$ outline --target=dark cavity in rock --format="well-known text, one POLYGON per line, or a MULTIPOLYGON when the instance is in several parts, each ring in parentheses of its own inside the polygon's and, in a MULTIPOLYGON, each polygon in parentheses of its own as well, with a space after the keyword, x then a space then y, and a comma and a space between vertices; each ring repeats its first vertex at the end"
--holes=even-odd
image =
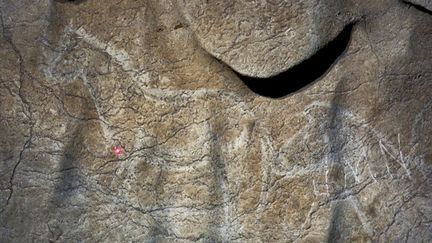
POLYGON ((245 84, 254 92, 259 95, 272 98, 280 98, 300 90, 323 76, 344 52, 349 44, 352 30, 354 24, 352 23, 344 28, 338 36, 319 50, 309 58, 289 69, 277 75, 266 78, 260 78, 247 76, 234 71, 245 84))

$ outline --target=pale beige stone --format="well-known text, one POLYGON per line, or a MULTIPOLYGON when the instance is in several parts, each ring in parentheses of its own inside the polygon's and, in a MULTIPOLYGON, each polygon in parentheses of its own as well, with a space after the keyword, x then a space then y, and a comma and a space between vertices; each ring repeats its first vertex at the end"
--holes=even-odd
MULTIPOLYGON (((430 242, 432 238, 431 170, 432 72, 432 18, 428 1, 333 1, 329 0, 285 1, 171 1, 97 0, 65 1, 0 0, 0 242, 430 242), (264 97, 251 91, 233 71, 252 77, 269 77, 301 64, 334 39, 349 23, 354 23, 349 44, 343 53, 324 74, 306 87, 278 99, 264 97), (118 144, 125 150, 124 155, 116 156, 111 150, 118 144)), ((276 84, 264 79, 273 88, 276 84)))

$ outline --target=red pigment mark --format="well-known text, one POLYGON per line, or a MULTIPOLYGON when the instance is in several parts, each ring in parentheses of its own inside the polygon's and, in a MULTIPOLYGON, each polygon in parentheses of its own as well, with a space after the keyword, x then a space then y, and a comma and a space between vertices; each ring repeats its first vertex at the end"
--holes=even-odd
POLYGON ((119 145, 115 146, 114 146, 112 150, 117 156, 123 155, 124 153, 124 152, 123 148, 119 145))

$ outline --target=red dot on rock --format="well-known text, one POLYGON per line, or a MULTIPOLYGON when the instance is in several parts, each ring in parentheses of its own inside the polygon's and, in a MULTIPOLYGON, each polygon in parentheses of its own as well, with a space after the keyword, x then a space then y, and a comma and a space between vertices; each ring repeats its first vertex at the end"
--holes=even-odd
POLYGON ((120 146, 117 146, 113 147, 113 152, 117 155, 122 155, 124 151, 122 147, 120 146))

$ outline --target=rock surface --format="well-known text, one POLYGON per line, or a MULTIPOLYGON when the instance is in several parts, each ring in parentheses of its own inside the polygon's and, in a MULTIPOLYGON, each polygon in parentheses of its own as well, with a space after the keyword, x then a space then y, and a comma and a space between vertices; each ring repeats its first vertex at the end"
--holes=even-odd
MULTIPOLYGON (((428 1, 352 0, 262 1, 158 1, 110 0, 102 1, 0 0, 0 242, 432 242, 432 18, 428 1), (302 89, 278 99, 272 99, 253 93, 231 69, 253 77, 267 77, 285 71, 311 57, 318 50, 330 42, 350 23, 354 23, 349 44, 344 52, 321 77, 302 89), (117 155, 111 149, 119 145, 125 153, 117 155)), ((263 80, 276 90, 275 83, 263 80)))

